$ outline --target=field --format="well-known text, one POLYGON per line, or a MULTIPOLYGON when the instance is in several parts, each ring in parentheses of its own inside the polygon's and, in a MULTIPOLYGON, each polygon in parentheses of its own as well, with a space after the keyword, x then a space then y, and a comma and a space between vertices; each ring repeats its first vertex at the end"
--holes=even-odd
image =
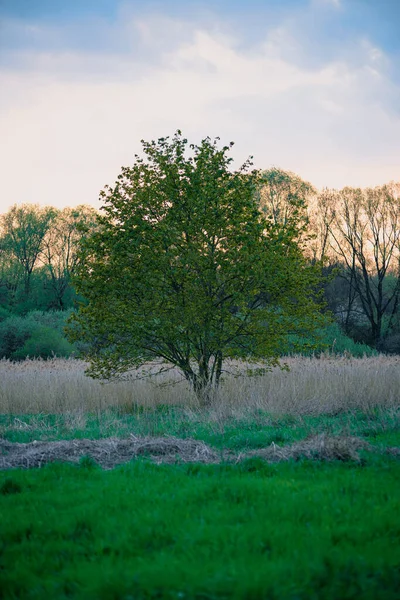
POLYGON ((250 365, 230 365, 222 390, 209 409, 200 409, 192 396, 174 371, 161 375, 158 383, 152 378, 103 385, 84 376, 84 364, 73 360, 0 362, 0 584, 0 598, 49 599, 226 598, 267 599, 399 598, 400 582, 400 359, 380 356, 368 358, 289 358, 289 372, 276 369, 260 376, 244 376, 250 365))
MULTIPOLYGON (((343 411, 360 410, 367 411, 377 406, 382 407, 398 406, 400 399, 400 356, 381 356, 365 358, 335 357, 325 356, 318 358, 286 358, 281 363, 289 367, 289 372, 275 367, 271 372, 253 377, 248 376, 249 370, 254 372, 254 365, 232 363, 227 365, 224 383, 217 401, 211 410, 209 417, 237 415, 260 409, 273 414, 312 415, 331 414, 343 411)), ((0 414, 54 414, 103 412, 109 408, 132 413, 135 409, 152 408, 162 405, 171 405, 197 409, 196 401, 177 372, 171 369, 157 377, 148 377, 147 371, 142 372, 142 379, 134 381, 133 376, 120 383, 102 383, 84 376, 85 362, 69 359, 49 360, 29 360, 14 363, 6 360, 0 360, 0 414)))

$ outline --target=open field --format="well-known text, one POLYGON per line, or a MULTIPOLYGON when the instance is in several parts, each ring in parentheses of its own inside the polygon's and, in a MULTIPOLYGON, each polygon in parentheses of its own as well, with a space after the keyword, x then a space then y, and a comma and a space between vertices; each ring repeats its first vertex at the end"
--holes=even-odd
MULTIPOLYGON (((211 407, 200 409, 184 384, 169 385, 177 373, 162 374, 159 387, 152 378, 103 385, 84 376, 84 363, 70 360, 0 362, 0 597, 7 599, 48 600, 216 599, 342 600, 397 600, 400 586, 400 358, 330 359, 288 359, 290 373, 275 368, 271 373, 250 378, 229 376, 211 407)), ((231 366, 245 373, 245 366, 231 366)))
MULTIPOLYGON (((400 356, 379 356, 360 359, 352 358, 291 358, 281 361, 290 367, 289 373, 276 368, 264 375, 251 377, 245 376, 247 368, 254 369, 252 365, 238 364, 228 365, 225 379, 217 398, 208 415, 210 419, 237 415, 260 409, 271 414, 302 415, 334 414, 342 411, 357 410, 367 411, 378 406, 388 408, 400 405, 400 356)), ((127 412, 164 405, 184 406, 189 409, 197 409, 196 400, 177 372, 172 370, 159 376, 133 381, 133 377, 121 382, 103 384, 84 375, 85 363, 75 360, 54 359, 49 361, 31 360, 14 363, 4 360, 0 361, 0 414, 65 414, 71 412, 93 413, 113 409, 127 412)))

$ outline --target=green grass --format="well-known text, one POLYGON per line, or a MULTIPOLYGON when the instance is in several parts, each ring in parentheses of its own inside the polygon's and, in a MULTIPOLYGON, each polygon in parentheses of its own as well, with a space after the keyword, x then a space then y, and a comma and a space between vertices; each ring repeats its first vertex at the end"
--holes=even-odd
POLYGON ((102 471, 86 459, 78 466, 54 464, 39 470, 0 473, 0 587, 4 599, 53 599, 118 600, 160 598, 330 599, 397 599, 400 586, 400 464, 393 459, 371 456, 363 466, 351 464, 290 463, 271 466, 255 458, 236 465, 172 465, 157 466, 145 461, 137 461, 111 471, 102 471))
MULTIPOLYGON (((79 465, 53 464, 37 470, 0 471, 0 599, 136 600, 153 598, 277 600, 398 599, 400 586, 400 460, 380 453, 363 452, 360 463, 289 462, 271 465, 256 456, 237 464, 202 465, 198 464, 155 465, 141 458, 110 471, 101 471, 89 457, 83 457, 79 465)), ((186 412, 179 408, 161 407, 129 414, 113 411, 96 415, 1 415, 0 434, 11 441, 51 440, 136 435, 171 435, 200 439, 217 448, 228 448, 237 452, 268 446, 272 441, 282 446, 318 433, 356 435, 379 447, 400 446, 399 411, 383 409, 318 416, 273 416, 258 410, 245 417, 211 421, 206 414, 186 412)))
POLYGON ((188 413, 178 407, 162 407, 138 412, 134 414, 126 414, 116 411, 110 411, 96 415, 24 415, 0 415, 0 435, 11 442, 30 442, 34 440, 54 440, 79 438, 96 439, 113 436, 126 437, 131 434, 140 435, 190 437, 201 440, 217 448, 228 448, 235 451, 241 451, 269 446, 273 441, 280 446, 290 443, 321 433, 332 435, 344 434, 364 437, 370 444, 400 446, 400 409, 381 409, 371 410, 367 413, 359 412, 346 412, 335 415, 305 416, 272 416, 262 411, 251 411, 247 418, 227 418, 212 422, 207 416, 200 413, 188 413))

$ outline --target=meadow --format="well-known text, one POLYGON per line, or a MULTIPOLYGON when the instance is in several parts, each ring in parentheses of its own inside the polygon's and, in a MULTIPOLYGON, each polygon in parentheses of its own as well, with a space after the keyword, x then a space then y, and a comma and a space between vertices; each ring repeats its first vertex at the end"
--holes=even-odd
POLYGON ((200 408, 176 371, 164 372, 157 380, 142 371, 142 379, 103 384, 85 377, 85 363, 74 360, 0 362, 0 597, 2 598, 124 600, 146 598, 252 599, 399 598, 400 578, 400 358, 380 356, 363 358, 325 356, 318 358, 287 358, 288 371, 278 369, 256 376, 252 365, 230 364, 221 390, 209 408, 200 408), (10 460, 16 448, 18 461, 10 460))

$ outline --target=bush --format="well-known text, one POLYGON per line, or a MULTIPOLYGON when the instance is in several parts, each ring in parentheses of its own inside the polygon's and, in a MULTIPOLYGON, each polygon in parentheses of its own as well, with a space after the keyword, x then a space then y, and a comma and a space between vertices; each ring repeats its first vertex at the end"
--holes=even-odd
POLYGON ((28 357, 33 358, 39 358, 48 359, 54 356, 63 357, 67 357, 73 354, 75 349, 73 345, 68 342, 57 330, 38 325, 32 334, 30 338, 26 340, 23 346, 14 352, 11 357, 16 360, 22 360, 28 357))
POLYGON ((56 311, 49 312, 33 311, 24 316, 9 316, 2 321, 0 311, 0 358, 7 358, 17 360, 21 360, 27 357, 34 357, 49 358, 54 355, 64 357, 71 355, 78 352, 77 348, 66 340, 63 331, 70 312, 56 311))
POLYGON ((73 310, 61 311, 51 311, 45 312, 36 310, 28 313, 26 318, 33 321, 38 325, 53 329, 57 331, 62 335, 64 335, 64 329, 66 325, 66 322, 73 310))
POLYGON ((347 353, 355 357, 374 356, 378 354, 376 350, 365 344, 357 342, 345 335, 337 323, 333 323, 316 332, 318 336, 316 339, 306 338, 299 338, 295 336, 290 336, 290 344, 293 351, 288 353, 298 353, 306 356, 314 354, 318 355, 323 352, 327 352, 338 355, 347 353))
POLYGON ((349 337, 343 332, 338 324, 334 323, 325 329, 322 335, 325 341, 329 346, 327 350, 335 354, 343 354, 347 352, 356 357, 371 356, 377 355, 378 353, 375 349, 366 344, 355 341, 349 337))
POLYGON ((1 322, 13 315, 12 314, 10 311, 5 308, 0 306, 0 322, 1 322))
POLYGON ((12 354, 22 347, 26 341, 30 338, 37 326, 34 322, 23 317, 15 316, 10 316, 0 323, 0 358, 10 358, 12 354))

